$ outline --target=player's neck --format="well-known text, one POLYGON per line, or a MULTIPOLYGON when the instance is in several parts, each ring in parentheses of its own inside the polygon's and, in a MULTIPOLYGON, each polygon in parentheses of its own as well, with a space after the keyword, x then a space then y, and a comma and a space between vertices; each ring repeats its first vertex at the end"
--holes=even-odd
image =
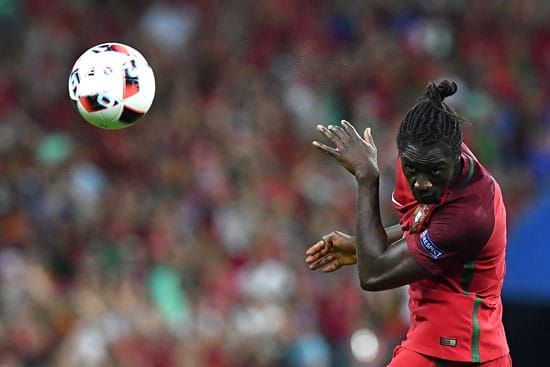
POLYGON ((463 156, 459 156, 458 162, 456 163, 455 170, 451 183, 455 183, 460 177, 462 173, 464 165, 464 161, 462 157, 463 156))

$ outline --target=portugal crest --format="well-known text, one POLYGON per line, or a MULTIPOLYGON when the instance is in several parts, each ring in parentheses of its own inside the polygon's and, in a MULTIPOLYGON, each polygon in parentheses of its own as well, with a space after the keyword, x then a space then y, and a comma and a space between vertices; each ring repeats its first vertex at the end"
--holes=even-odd
POLYGON ((410 227, 410 231, 413 232, 417 232, 420 227, 421 229, 421 226, 427 216, 429 210, 429 206, 426 204, 420 204, 416 209, 413 214, 413 222, 410 227))

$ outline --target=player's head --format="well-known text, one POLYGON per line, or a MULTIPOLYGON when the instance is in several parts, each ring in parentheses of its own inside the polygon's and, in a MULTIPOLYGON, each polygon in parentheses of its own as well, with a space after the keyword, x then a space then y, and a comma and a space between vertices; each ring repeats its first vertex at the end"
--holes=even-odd
POLYGON ((415 197, 421 203, 435 203, 450 184, 456 177, 461 167, 460 155, 462 140, 462 124, 464 120, 449 105, 444 102, 445 98, 455 93, 457 89, 457 84, 451 81, 445 80, 438 84, 431 82, 422 98, 409 110, 401 124, 397 137, 397 146, 404 173, 415 197))

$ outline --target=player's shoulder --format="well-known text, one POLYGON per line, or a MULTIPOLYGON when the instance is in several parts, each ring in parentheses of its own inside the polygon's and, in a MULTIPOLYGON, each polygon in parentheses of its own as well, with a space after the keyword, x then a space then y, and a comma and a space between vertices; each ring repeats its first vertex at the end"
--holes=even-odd
POLYGON ((457 183, 451 188, 449 193, 441 203, 434 209, 434 222, 449 223, 464 235, 469 232, 469 236, 474 236, 478 234, 482 237, 486 236, 487 232, 492 230, 495 222, 495 211, 494 207, 496 190, 497 183, 491 175, 475 157, 475 156, 468 151, 463 153, 464 162, 463 171, 457 183))

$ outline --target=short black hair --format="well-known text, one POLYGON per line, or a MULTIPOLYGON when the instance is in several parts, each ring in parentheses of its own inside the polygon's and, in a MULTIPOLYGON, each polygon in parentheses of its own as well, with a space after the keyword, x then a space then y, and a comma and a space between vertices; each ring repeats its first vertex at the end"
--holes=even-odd
POLYGON ((425 93, 411 109, 407 113, 404 119, 401 123, 397 137, 397 143, 398 151, 402 152, 407 145, 411 145, 423 147, 440 146, 444 146, 450 148, 450 153, 457 157, 460 153, 463 139, 462 125, 466 120, 460 116, 447 104, 443 100, 447 97, 456 93, 457 89, 457 85, 454 81, 444 80, 437 84, 430 82, 425 93))

